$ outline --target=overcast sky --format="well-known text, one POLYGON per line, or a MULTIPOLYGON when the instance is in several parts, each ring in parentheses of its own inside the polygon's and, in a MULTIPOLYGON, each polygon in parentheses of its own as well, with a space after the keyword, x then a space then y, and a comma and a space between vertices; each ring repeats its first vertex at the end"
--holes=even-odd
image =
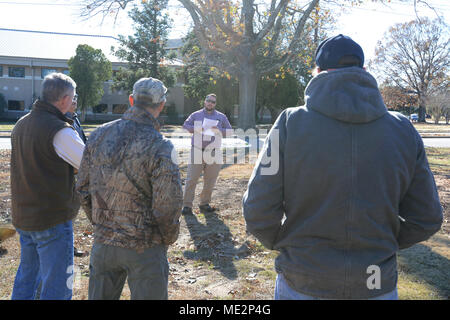
MULTIPOLYGON (((125 12, 121 13, 115 24, 112 17, 104 20, 102 25, 100 17, 83 22, 79 16, 80 8, 76 1, 70 0, 28 0, 6 1, 0 0, 0 28, 7 28, 31 30, 74 33, 97 34, 117 36, 119 34, 133 34, 130 20, 125 12)), ((389 27, 397 23, 413 20, 417 16, 411 1, 407 3, 396 0, 391 0, 391 4, 385 5, 367 0, 364 5, 353 7, 347 5, 345 13, 340 9, 333 10, 336 14, 337 19, 336 28, 330 35, 342 33, 351 37, 361 45, 366 55, 366 61, 373 57, 376 44, 383 36, 389 27)), ((170 11, 174 24, 170 38, 178 38, 184 36, 191 24, 190 19, 186 12, 176 0, 170 0, 170 11)), ((450 0, 427 0, 446 21, 450 25, 450 0)), ((436 17, 436 13, 425 6, 421 5, 417 7, 419 15, 424 16, 436 17)))

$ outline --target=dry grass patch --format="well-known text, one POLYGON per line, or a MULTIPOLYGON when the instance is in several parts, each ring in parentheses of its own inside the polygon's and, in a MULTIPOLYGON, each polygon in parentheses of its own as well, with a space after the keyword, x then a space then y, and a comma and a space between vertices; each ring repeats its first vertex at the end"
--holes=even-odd
MULTIPOLYGON (((246 233, 244 221, 241 210, 242 197, 253 169, 253 164, 225 165, 221 172, 213 194, 212 205, 218 208, 217 212, 212 214, 201 214, 198 209, 198 197, 202 187, 202 179, 199 181, 194 209, 195 215, 190 217, 182 217, 180 235, 176 243, 169 248, 168 257, 170 265, 169 282, 169 299, 273 299, 276 273, 274 269, 274 262, 277 252, 265 249, 253 236, 246 233)), ((402 251, 398 254, 399 276, 399 299, 448 299, 450 294, 449 239, 448 219, 450 211, 450 172, 447 161, 450 149, 426 149, 435 177, 444 211, 446 221, 442 230, 429 240, 402 251)), ((15 274, 20 260, 20 250, 19 239, 17 235, 0 244, 8 252, 0 256, 0 299, 10 299, 15 274)), ((9 151, 1 151, 0 156, 0 224, 8 222, 10 210, 9 191, 9 151)), ((75 281, 73 300, 87 300, 89 277, 89 257, 75 258, 75 281)), ((90 251, 93 242, 91 225, 81 210, 74 222, 74 241, 78 249, 90 251)), ((121 299, 130 299, 130 293, 126 284, 121 299)), ((186 178, 186 165, 181 168, 182 179, 186 178)))
POLYGON ((446 300, 450 299, 450 238, 446 235, 439 233, 428 240, 401 251, 398 256, 399 284, 399 298, 406 300, 418 300, 441 299, 446 300))
POLYGON ((441 123, 437 124, 428 122, 426 123, 413 123, 414 127, 420 132, 446 132, 450 133, 450 124, 441 123))

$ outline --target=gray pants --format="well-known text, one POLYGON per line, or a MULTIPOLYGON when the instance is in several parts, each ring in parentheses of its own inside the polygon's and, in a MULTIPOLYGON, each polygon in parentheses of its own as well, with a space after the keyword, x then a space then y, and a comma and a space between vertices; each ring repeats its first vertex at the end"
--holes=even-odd
POLYGON ((135 250, 94 242, 91 254, 88 299, 91 300, 117 300, 120 298, 127 275, 132 300, 168 300, 168 278, 169 268, 167 258, 167 247, 162 245, 158 245, 151 248, 145 249, 143 253, 139 253, 135 250))

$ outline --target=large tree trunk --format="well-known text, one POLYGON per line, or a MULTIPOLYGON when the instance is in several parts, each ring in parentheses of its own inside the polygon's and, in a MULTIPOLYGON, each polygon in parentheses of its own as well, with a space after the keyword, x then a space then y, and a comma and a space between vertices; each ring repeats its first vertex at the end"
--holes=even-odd
POLYGON ((418 112, 418 122, 426 122, 426 109, 423 103, 424 102, 420 102, 418 112))
POLYGON ((426 122, 426 116, 425 107, 422 105, 419 106, 418 115, 418 122, 426 122))
POLYGON ((240 72, 239 77, 239 112, 238 127, 246 130, 246 129, 255 127, 256 123, 255 118, 256 91, 257 87, 257 81, 258 77, 254 66, 249 66, 240 72))
POLYGON ((421 88, 421 94, 419 94, 418 99, 419 106, 418 111, 418 122, 426 122, 426 118, 425 97, 427 97, 423 94, 424 90, 425 89, 421 88))

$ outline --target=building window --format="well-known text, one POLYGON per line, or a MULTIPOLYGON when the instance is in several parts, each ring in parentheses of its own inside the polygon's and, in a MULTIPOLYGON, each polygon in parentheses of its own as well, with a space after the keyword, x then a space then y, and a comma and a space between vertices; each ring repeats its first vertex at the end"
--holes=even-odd
POLYGON ((61 72, 64 74, 68 76, 70 75, 70 73, 69 69, 65 69, 61 72))
POLYGON ((8 110, 23 111, 24 109, 24 101, 12 100, 8 100, 8 110))
POLYGON ((42 68, 41 71, 41 77, 42 79, 46 77, 48 74, 52 73, 57 72, 56 69, 54 69, 42 68))
POLYGON ((25 67, 9 67, 9 77, 24 78, 25 76, 25 67))
POLYGON ((112 114, 123 114, 128 109, 128 105, 126 104, 113 104, 112 114))
POLYGON ((100 104, 98 105, 93 107, 93 113, 101 113, 106 114, 107 112, 107 106, 108 108, 107 104, 100 104))
POLYGON ((0 77, 3 77, 3 66, 0 66, 0 77))

